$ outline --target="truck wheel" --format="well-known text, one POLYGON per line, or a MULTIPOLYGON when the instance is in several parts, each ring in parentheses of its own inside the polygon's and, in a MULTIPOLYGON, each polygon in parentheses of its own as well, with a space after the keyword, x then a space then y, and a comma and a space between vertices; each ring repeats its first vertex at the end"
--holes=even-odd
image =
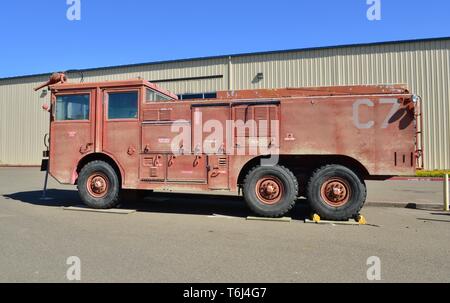
POLYGON ((298 181, 292 172, 283 166, 275 166, 271 167, 257 166, 249 172, 245 179, 243 189, 244 197, 250 209, 259 215, 266 217, 281 217, 290 211, 296 203, 298 191, 298 181))
POLYGON ((307 190, 307 196, 312 210, 324 219, 339 221, 345 221, 358 215, 365 202, 367 193, 366 187, 363 181, 351 170, 341 165, 327 165, 315 171, 309 182, 307 190))
POLYGON ((79 174, 78 183, 78 188, 79 194, 83 202, 88 206, 95 209, 107 209, 112 208, 118 205, 120 200, 119 198, 120 186, 118 177, 115 171, 108 163, 101 161, 93 161, 84 166, 79 174))

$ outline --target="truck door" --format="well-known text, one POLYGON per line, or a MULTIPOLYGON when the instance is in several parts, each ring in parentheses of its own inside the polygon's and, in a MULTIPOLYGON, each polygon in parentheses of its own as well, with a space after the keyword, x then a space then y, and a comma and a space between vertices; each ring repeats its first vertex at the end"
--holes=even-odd
POLYGON ((103 151, 108 154, 112 155, 124 169, 124 174, 122 182, 125 188, 132 188, 136 186, 138 182, 139 167, 140 133, 139 111, 141 100, 141 88, 131 88, 129 89, 119 89, 104 90, 103 97, 103 142, 103 151))
POLYGON ((92 123, 95 113, 96 90, 81 90, 68 93, 61 92, 52 96, 52 110, 50 135, 50 172, 59 182, 68 184, 72 182, 73 170, 77 165, 79 160, 85 155, 93 151, 94 145, 94 123, 92 123))
POLYGON ((192 105, 192 119, 193 123, 192 148, 194 152, 200 148, 207 158, 207 168, 208 188, 214 190, 224 190, 229 189, 229 159, 227 153, 227 129, 229 126, 226 122, 230 120, 230 107, 229 103, 217 104, 203 104, 192 105))

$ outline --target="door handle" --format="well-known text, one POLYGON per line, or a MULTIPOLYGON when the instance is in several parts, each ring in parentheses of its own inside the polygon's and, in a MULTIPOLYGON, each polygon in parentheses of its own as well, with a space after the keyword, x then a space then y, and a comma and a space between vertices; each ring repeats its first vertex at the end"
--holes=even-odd
POLYGON ((222 142, 221 146, 218 151, 218 154, 225 154, 225 144, 223 143, 222 142))
POLYGON ((200 145, 198 144, 197 144, 194 150, 194 154, 196 155, 200 153, 201 151, 200 145))
POLYGON ((170 156, 168 164, 168 167, 171 167, 174 163, 175 158, 176 160, 176 156, 172 155, 173 156, 170 156))
POLYGON ((211 178, 215 178, 219 176, 221 174, 218 167, 214 167, 212 172, 211 174, 211 178))
POLYGON ((135 155, 133 154, 137 151, 136 150, 133 146, 131 146, 129 147, 127 152, 129 156, 135 155))
POLYGON ((181 142, 179 149, 179 154, 182 155, 184 154, 184 146, 181 142))
POLYGON ((194 167, 197 167, 199 163, 199 160, 203 157, 199 156, 196 156, 194 161, 193 164, 194 167))
POLYGON ((163 156, 159 155, 155 157, 154 166, 154 167, 158 167, 160 163, 159 161, 162 157, 163 156))

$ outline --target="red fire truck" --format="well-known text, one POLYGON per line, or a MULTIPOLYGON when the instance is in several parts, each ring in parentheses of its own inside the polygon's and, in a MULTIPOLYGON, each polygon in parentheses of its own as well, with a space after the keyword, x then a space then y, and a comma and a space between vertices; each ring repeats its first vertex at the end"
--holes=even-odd
POLYGON ((300 196, 305 196, 313 211, 323 218, 334 220, 345 220, 358 215, 366 199, 366 180, 385 180, 394 176, 415 174, 415 170, 422 166, 422 158, 420 98, 401 85, 328 87, 233 91, 218 92, 216 98, 205 100, 178 100, 177 96, 147 81, 139 79, 93 83, 69 83, 63 74, 55 74, 46 85, 51 90, 51 105, 46 107, 50 114, 49 173, 60 183, 77 185, 81 199, 89 207, 100 209, 112 208, 119 205, 122 191, 162 190, 187 192, 198 191, 228 191, 242 193, 247 204, 258 215, 270 217, 283 216, 291 210, 300 196))

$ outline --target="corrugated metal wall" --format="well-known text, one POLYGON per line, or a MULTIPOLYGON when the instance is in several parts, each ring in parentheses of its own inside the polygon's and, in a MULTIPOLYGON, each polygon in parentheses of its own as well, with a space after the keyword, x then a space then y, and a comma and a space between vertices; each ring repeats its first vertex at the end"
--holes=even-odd
MULTIPOLYGON (((105 69, 84 72, 84 78, 85 82, 92 81, 117 80, 140 77, 145 79, 154 81, 172 79, 194 78, 214 76, 222 76, 222 78, 165 82, 157 84, 175 93, 187 93, 210 92, 227 89, 227 79, 228 59, 219 58, 217 59, 211 59, 163 63, 159 64, 143 65, 105 69)), ((79 80, 80 74, 72 74, 68 76, 73 81, 79 80)))
MULTIPOLYGON (((450 91, 449 87, 450 61, 450 39, 434 40, 308 50, 292 51, 202 59, 92 70, 84 72, 84 81, 116 80, 140 77, 150 80, 164 80, 177 79, 176 81, 162 82, 159 85, 177 94, 211 92, 230 89, 237 90, 241 89, 362 84, 384 84, 405 83, 410 87, 411 91, 422 96, 424 100, 425 142, 426 153, 425 164, 427 169, 439 169, 450 168, 450 91), (264 79, 259 81, 256 77, 258 73, 264 73, 264 79), (208 79, 179 80, 185 78, 197 78, 208 77, 208 79)), ((45 76, 0 80, 0 165, 31 165, 39 163, 43 139, 48 127, 46 116, 40 109, 41 104, 48 98, 32 92, 33 87, 46 80, 45 76)), ((80 74, 69 74, 70 81, 75 82, 80 80, 80 74)))
POLYGON ((35 77, 23 79, 0 81, 0 165, 34 165, 39 164, 44 148, 44 136, 48 131, 48 115, 41 108, 42 104, 48 99, 44 96, 34 92, 33 87, 39 82, 45 82, 48 77, 35 77))
POLYGON ((326 49, 268 54, 264 55, 237 57, 233 58, 234 89, 292 87, 331 85, 373 84, 392 84, 401 83, 407 84, 412 92, 423 97, 424 103, 424 122, 425 164, 427 169, 450 169, 450 39, 443 40, 376 45, 326 49), (251 82, 259 72, 264 72, 264 80, 251 82))

